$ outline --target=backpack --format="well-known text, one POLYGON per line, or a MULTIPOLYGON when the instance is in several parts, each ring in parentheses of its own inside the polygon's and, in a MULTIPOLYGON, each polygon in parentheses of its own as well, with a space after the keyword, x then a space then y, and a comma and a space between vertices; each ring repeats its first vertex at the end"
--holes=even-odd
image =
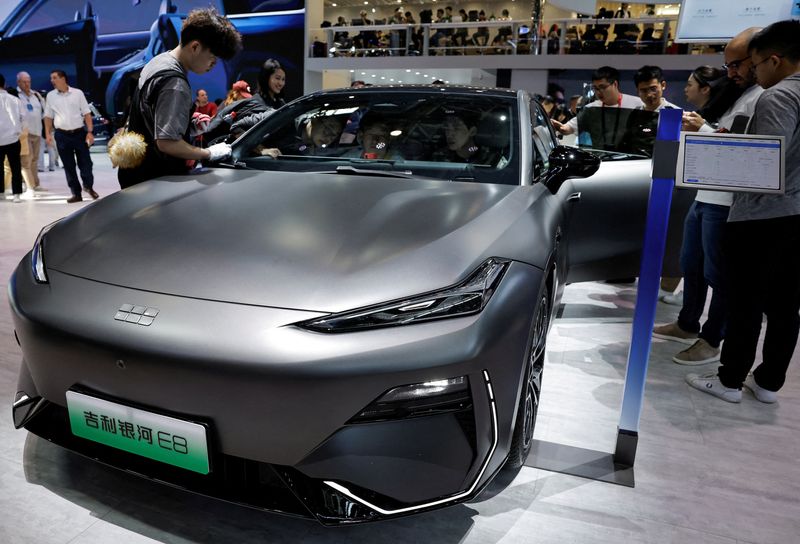
MULTIPOLYGON (((175 77, 179 77, 188 83, 186 76, 181 70, 168 69, 154 73, 141 87, 137 86, 134 92, 126 125, 128 130, 142 135, 147 145, 145 158, 138 167, 125 169, 119 168, 118 177, 122 189, 162 175, 183 174, 187 172, 186 160, 169 156, 159 151, 155 142, 153 119, 149 127, 144 115, 146 105, 148 112, 153 112, 156 106, 157 98, 168 81, 175 77)), ((183 138, 188 142, 189 128, 188 125, 183 138)))

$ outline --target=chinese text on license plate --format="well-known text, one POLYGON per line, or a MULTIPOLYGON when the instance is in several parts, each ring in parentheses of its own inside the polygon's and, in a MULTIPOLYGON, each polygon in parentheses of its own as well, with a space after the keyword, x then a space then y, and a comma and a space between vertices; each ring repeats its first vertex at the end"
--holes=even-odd
POLYGON ((203 474, 209 474, 209 466, 205 426, 198 424, 118 404, 73 391, 66 391, 70 423, 73 434, 77 436, 178 467, 203 474))

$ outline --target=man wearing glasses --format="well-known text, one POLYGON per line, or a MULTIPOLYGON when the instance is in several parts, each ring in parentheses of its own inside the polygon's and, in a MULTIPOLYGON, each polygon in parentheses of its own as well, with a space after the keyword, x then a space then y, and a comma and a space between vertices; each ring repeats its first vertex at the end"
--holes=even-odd
MULTIPOLYGON (((637 97, 621 93, 619 89, 619 73, 615 68, 608 66, 603 66, 594 71, 592 75, 592 89, 597 99, 586 106, 588 108, 598 107, 605 108, 621 108, 634 109, 644 106, 643 102, 637 97)), ((562 124, 555 120, 551 120, 554 128, 562 134, 569 135, 578 132, 578 121, 579 115, 562 124)))
POLYGON ((725 231, 725 253, 731 290, 737 293, 736 305, 731 304, 728 314, 727 337, 721 355, 721 367, 705 375, 688 374, 686 380, 691 386, 729 402, 741 402, 743 384, 762 403, 774 403, 782 386, 800 333, 800 164, 800 45, 796 37, 800 34, 800 21, 781 21, 771 25, 755 35, 749 43, 749 62, 759 83, 765 90, 757 102, 747 132, 751 134, 784 136, 786 149, 785 194, 735 193, 725 231), (767 318, 761 364, 749 375, 754 364, 764 314, 767 318))
MULTIPOLYGON (((676 364, 694 366, 717 362, 720 357, 722 340, 726 337, 726 317, 728 309, 728 297, 743 294, 728 290, 723 259, 723 238, 733 195, 727 192, 699 190, 685 220, 680 260, 684 281, 683 304, 676 322, 655 326, 653 336, 690 345, 672 357, 676 364), (706 321, 701 326, 709 285, 713 290, 706 321)), ((760 29, 750 28, 735 36, 724 49, 726 76, 745 92, 720 118, 718 128, 712 127, 696 112, 683 112, 683 130, 706 132, 743 132, 744 126, 753 113, 756 102, 763 90, 755 81, 748 49, 749 42, 760 29), (744 125, 740 128, 734 127, 735 122, 744 125)))

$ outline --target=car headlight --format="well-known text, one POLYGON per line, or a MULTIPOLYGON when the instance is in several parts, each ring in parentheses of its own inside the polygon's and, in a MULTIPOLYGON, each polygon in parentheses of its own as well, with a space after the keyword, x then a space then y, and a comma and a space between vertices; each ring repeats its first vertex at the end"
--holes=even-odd
POLYGON ((35 241, 31 254, 31 266, 34 279, 39 283, 48 283, 49 281, 46 272, 43 251, 44 241, 44 237, 47 233, 60 220, 52 223, 42 228, 35 241))
POLYGON ((357 331, 392 326, 406 325, 439 319, 466 316, 480 312, 488 302, 494 292, 510 262, 503 259, 491 258, 486 261, 462 283, 434 292, 410 298, 337 314, 299 323, 296 326, 316 331, 332 333, 357 331))

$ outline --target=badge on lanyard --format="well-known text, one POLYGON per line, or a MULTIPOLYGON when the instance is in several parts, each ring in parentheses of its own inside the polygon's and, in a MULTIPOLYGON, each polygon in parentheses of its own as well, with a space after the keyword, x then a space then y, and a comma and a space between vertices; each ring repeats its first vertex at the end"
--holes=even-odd
POLYGON ((33 111, 34 108, 33 107, 31 103, 29 103, 31 102, 27 103, 27 107, 28 111, 33 111))

